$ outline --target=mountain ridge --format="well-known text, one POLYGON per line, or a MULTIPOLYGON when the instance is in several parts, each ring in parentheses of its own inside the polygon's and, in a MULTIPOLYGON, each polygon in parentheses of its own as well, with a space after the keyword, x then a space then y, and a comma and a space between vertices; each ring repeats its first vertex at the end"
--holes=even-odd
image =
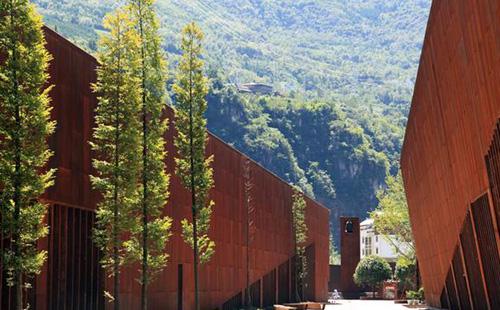
MULTIPOLYGON (((193 19, 200 24, 205 33, 207 72, 211 81, 207 116, 209 129, 216 135, 250 157, 287 182, 298 185, 307 193, 332 210, 332 230, 338 242, 338 215, 364 216, 377 205, 376 191, 385 185, 385 174, 398 172, 400 151, 431 0, 354 0, 350 1, 332 0, 285 0, 281 1, 259 0, 202 0, 194 1, 172 0, 158 0, 157 7, 162 25, 161 32, 171 68, 175 67, 179 56, 178 43, 182 26, 193 19), (270 84, 286 97, 277 97, 239 94, 230 84, 247 82, 261 82, 270 84)), ((47 24, 80 46, 91 52, 97 48, 97 37, 103 30, 101 23, 103 16, 121 3, 109 0, 34 0, 47 24)))

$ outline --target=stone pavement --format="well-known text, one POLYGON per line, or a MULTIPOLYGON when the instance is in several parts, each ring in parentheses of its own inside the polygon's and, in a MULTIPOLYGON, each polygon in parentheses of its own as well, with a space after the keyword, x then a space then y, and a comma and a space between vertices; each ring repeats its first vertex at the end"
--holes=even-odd
POLYGON ((327 305, 326 310, 402 310, 417 309, 421 310, 428 309, 432 309, 430 308, 423 307, 419 308, 410 308, 405 306, 401 304, 396 304, 392 301, 376 300, 338 300, 337 304, 327 305))

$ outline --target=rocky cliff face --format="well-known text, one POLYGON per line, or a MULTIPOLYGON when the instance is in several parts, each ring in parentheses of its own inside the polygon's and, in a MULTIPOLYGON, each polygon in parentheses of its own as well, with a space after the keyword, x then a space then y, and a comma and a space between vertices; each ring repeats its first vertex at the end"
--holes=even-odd
POLYGON ((224 87, 217 88, 212 87, 209 97, 208 122, 209 130, 251 157, 286 181, 300 186, 304 192, 313 197, 331 210, 332 233, 338 242, 338 218, 342 215, 364 217, 377 205, 375 193, 383 185, 385 177, 391 165, 387 156, 374 148, 369 134, 360 126, 349 120, 341 109, 341 105, 333 102, 303 102, 299 100, 267 97, 242 96, 233 89, 224 87))
MULTIPOLYGON (((399 153, 431 0, 404 1, 400 0, 295 0, 273 1, 251 0, 210 0, 196 1, 174 0, 156 0, 162 27, 163 45, 173 68, 179 56, 179 34, 182 26, 193 20, 200 24, 206 34, 205 47, 205 59, 208 66, 222 71, 224 76, 212 90, 208 114, 210 130, 252 157, 285 180, 298 185, 306 192, 331 209, 333 232, 337 236, 337 219, 339 215, 366 216, 366 212, 376 205, 375 192, 383 184, 386 171, 394 173, 398 170, 399 153), (247 96, 226 88, 224 84, 244 83, 257 82, 272 85, 275 90, 290 97, 278 99, 247 96)), ((105 0, 33 0, 43 15, 47 24, 85 49, 95 51, 103 17, 123 1, 105 0)))

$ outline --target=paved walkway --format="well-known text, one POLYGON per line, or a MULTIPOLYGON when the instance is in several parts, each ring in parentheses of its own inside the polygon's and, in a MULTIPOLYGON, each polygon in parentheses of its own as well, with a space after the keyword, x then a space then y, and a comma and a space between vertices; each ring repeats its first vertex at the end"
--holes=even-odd
POLYGON ((372 300, 340 300, 334 305, 328 305, 325 310, 401 310, 406 309, 404 310, 415 309, 429 309, 427 308, 408 308, 401 304, 396 304, 392 301, 372 300))

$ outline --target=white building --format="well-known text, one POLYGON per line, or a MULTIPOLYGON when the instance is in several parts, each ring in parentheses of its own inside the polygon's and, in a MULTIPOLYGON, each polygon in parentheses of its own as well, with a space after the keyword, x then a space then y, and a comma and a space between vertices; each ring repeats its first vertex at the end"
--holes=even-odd
POLYGON ((361 258, 364 258, 365 256, 374 255, 379 256, 383 258, 389 262, 395 262, 399 256, 394 247, 392 242, 388 240, 395 240, 395 236, 387 236, 378 234, 374 229, 373 224, 373 219, 367 219, 360 223, 360 250, 361 258))

